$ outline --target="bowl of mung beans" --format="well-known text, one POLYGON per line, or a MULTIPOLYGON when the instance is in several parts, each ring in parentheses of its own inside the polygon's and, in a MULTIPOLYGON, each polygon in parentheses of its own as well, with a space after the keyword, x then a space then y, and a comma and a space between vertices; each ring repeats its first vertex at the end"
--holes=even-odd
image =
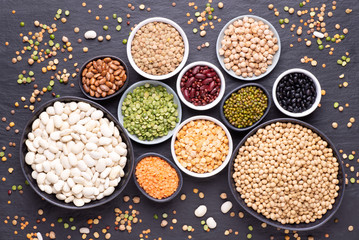
POLYGON ((247 134, 234 150, 228 169, 228 178, 230 189, 236 200, 244 209, 259 220, 278 228, 294 231, 308 231, 319 227, 329 220, 339 208, 343 198, 345 187, 345 175, 343 165, 340 156, 333 143, 320 130, 305 122, 289 118, 271 120, 260 125, 247 134))
POLYGON ((260 123, 265 117, 268 113, 271 106, 271 102, 270 95, 263 85, 253 83, 249 83, 240 86, 231 91, 222 99, 220 107, 221 111, 220 112, 221 117, 225 125, 230 129, 236 131, 247 131, 251 129, 260 123))
POLYGON ((193 177, 200 178, 205 178, 213 176, 222 171, 226 166, 231 158, 233 147, 232 138, 227 128, 218 120, 209 116, 199 115, 187 119, 180 124, 176 129, 172 137, 171 144, 171 154, 177 166, 185 173, 193 177))
POLYGON ((159 17, 153 17, 145 20, 139 23, 130 34, 127 44, 127 55, 130 63, 137 73, 138 73, 147 79, 158 80, 168 79, 178 73, 184 66, 188 58, 189 52, 189 45, 187 37, 182 28, 176 23, 170 19, 159 17))
POLYGON ((279 60, 281 51, 281 44, 279 34, 270 22, 260 17, 253 15, 242 15, 231 20, 225 25, 219 34, 216 45, 216 49, 217 57, 222 67, 227 73, 233 77, 241 80, 250 81, 257 80, 269 74, 275 67, 279 60))
POLYGON ((101 55, 90 59, 83 64, 80 70, 79 79, 79 85, 82 92, 85 96, 92 100, 98 101, 99 100, 106 100, 112 98, 116 96, 125 90, 128 84, 129 80, 129 72, 127 67, 124 61, 119 58, 115 56, 107 55, 101 55))
POLYGON ((134 182, 143 195, 149 199, 153 201, 158 203, 167 202, 171 200, 177 196, 181 189, 183 184, 183 178, 181 172, 175 164, 163 155, 156 153, 151 152, 142 155, 137 158, 135 165, 135 169, 133 173, 134 182))
POLYGON ((173 135, 176 127, 180 124, 182 116, 182 110, 180 102, 174 90, 170 87, 162 82, 150 80, 144 80, 131 85, 124 93, 121 98, 118 107, 118 116, 119 122, 123 125, 125 130, 133 141, 147 145, 157 144, 165 141, 173 135))

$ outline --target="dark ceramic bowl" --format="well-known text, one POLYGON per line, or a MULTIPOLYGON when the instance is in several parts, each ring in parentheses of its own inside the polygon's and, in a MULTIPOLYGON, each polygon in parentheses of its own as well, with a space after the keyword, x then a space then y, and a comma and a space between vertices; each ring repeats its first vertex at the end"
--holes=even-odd
POLYGON ((166 202, 170 201, 176 197, 181 190, 181 189, 183 185, 183 178, 181 172, 175 164, 167 158, 160 154, 151 152, 142 155, 137 158, 134 169, 133 174, 133 176, 135 184, 137 187, 141 192, 141 193, 149 199, 155 202, 160 203, 166 202), (136 172, 136 166, 143 158, 151 156, 159 157, 164 160, 172 166, 176 171, 178 175, 179 181, 178 187, 174 193, 170 196, 166 198, 162 199, 158 199, 151 196, 140 186, 137 180, 135 172, 136 172))
POLYGON ((280 118, 278 119, 274 119, 261 124, 247 134, 238 145, 234 151, 231 159, 229 165, 228 172, 228 176, 229 186, 234 197, 241 207, 245 209, 249 213, 256 218, 261 221, 278 228, 294 231, 307 231, 312 230, 321 226, 327 222, 336 212, 338 210, 343 199, 345 187, 345 174, 344 169, 340 155, 334 145, 326 135, 318 129, 311 125, 302 121, 294 119, 288 118, 280 118), (333 205, 332 209, 328 210, 326 214, 324 214, 322 218, 310 223, 290 224, 281 224, 280 222, 272 220, 267 218, 263 215, 258 213, 247 205, 236 190, 235 184, 232 176, 234 172, 234 161, 236 158, 239 150, 244 144, 249 137, 255 134, 257 130, 271 124, 277 122, 290 122, 295 124, 299 124, 311 130, 319 135, 323 140, 327 141, 329 147, 333 149, 334 156, 338 159, 339 167, 338 177, 339 183, 339 189, 338 194, 333 205))
POLYGON ((118 121, 110 112, 100 105, 94 102, 87 99, 77 97, 67 96, 62 97, 54 99, 47 102, 40 106, 27 123, 25 128, 22 133, 20 145, 20 163, 21 167, 26 179, 37 194, 43 198, 47 201, 55 205, 63 208, 79 210, 77 209, 87 209, 99 206, 104 204, 116 198, 124 189, 128 183, 133 170, 134 164, 134 157, 133 148, 130 140, 123 128, 118 121), (25 143, 28 134, 31 130, 33 121, 37 119, 42 112, 48 107, 53 105, 55 101, 66 102, 71 102, 73 101, 78 102, 82 101, 90 104, 91 106, 104 112, 104 117, 108 118, 109 120, 114 122, 116 127, 118 128, 123 141, 126 143, 128 152, 127 155, 127 161, 126 165, 124 169, 125 175, 120 182, 116 187, 114 192, 109 196, 105 197, 100 200, 92 201, 88 203, 81 207, 77 207, 72 203, 66 203, 63 201, 56 198, 55 194, 48 194, 40 190, 35 179, 32 178, 31 174, 33 170, 25 161, 25 156, 27 152, 27 147, 25 143))
POLYGON ((101 55, 90 59, 83 64, 81 68, 78 77, 79 75, 79 81, 78 79, 79 86, 83 94, 90 99, 96 101, 105 100, 109 99, 118 95, 126 89, 128 85, 129 79, 129 72, 127 66, 123 60, 115 56, 111 55, 101 55), (105 97, 99 97, 99 98, 91 96, 90 95, 89 93, 86 93, 83 87, 82 80, 82 73, 88 63, 95 60, 99 59, 103 59, 107 57, 109 57, 111 58, 119 61, 124 68, 126 72, 127 78, 123 86, 113 94, 105 97))
POLYGON ((253 128, 259 124, 265 117, 268 113, 270 109, 272 101, 271 100, 269 92, 265 89, 265 87, 259 84, 255 83, 250 83, 239 86, 227 94, 222 100, 220 106, 220 115, 225 125, 231 130, 240 132, 247 131, 253 128), (238 128, 232 125, 227 119, 224 114, 223 108, 226 100, 234 93, 238 91, 240 89, 245 87, 249 87, 250 86, 254 86, 260 88, 264 93, 267 97, 267 107, 261 118, 256 122, 250 126, 243 128, 238 128))

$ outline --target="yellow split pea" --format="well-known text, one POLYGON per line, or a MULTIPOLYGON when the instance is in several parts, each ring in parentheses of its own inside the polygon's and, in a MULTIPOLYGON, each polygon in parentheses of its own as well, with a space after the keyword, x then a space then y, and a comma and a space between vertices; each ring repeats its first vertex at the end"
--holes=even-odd
POLYGON ((212 121, 204 120, 196 120, 190 122, 183 126, 181 130, 178 132, 174 146, 176 156, 181 165, 191 171, 197 173, 206 173, 211 172, 220 166, 226 158, 229 152, 229 141, 224 130, 212 121))

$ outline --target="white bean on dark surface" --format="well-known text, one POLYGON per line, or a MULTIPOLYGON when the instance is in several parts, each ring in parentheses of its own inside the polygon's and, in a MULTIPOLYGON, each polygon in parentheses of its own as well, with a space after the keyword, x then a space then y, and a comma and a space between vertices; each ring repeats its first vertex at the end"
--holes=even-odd
POLYGON ((276 95, 279 103, 284 109, 290 112, 298 113, 303 112, 310 108, 314 104, 316 97, 316 89, 314 83, 312 79, 306 75, 302 73, 292 73, 283 77, 283 78, 279 83, 277 87, 276 95))

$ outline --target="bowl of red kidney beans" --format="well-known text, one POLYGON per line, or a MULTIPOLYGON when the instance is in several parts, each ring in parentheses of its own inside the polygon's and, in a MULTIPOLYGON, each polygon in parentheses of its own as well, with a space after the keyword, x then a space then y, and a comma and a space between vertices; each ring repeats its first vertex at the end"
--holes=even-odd
POLYGON ((306 70, 298 68, 293 68, 295 69, 290 69, 282 73, 276 80, 274 84, 272 89, 272 93, 273 101, 278 109, 283 113, 291 117, 303 117, 308 115, 312 113, 318 106, 320 102, 321 98, 321 86, 317 78, 313 74, 306 70))
POLYGON ((225 90, 225 80, 223 75, 221 71, 214 65, 208 62, 202 61, 198 61, 190 64, 185 67, 180 73, 178 77, 176 86, 178 95, 182 102, 187 106, 193 109, 198 110, 207 110, 217 105, 223 97, 225 90))

